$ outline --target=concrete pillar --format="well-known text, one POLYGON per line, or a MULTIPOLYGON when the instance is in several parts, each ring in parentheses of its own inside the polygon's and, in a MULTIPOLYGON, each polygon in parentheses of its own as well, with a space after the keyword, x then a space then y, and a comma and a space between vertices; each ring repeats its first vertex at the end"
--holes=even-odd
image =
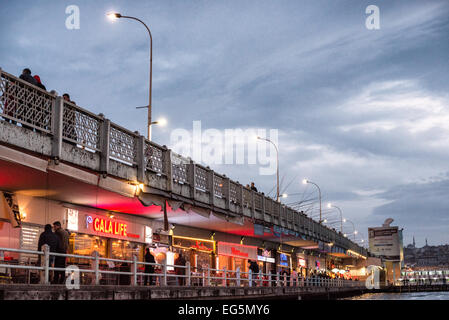
POLYGON ((225 209, 228 210, 230 209, 230 179, 226 177, 226 178, 223 179, 223 188, 222 186, 224 196, 225 198, 225 209))
POLYGON ((110 146, 110 120, 104 118, 100 125, 100 151, 101 149, 100 156, 100 171, 104 174, 110 173, 109 172, 109 168, 110 146))
POLYGON ((131 285, 133 286, 137 286, 138 282, 137 281, 137 256, 134 254, 133 253, 132 260, 133 260, 132 267, 132 280, 131 285))
POLYGON ((190 286, 191 284, 191 267, 190 262, 186 262, 186 276, 187 274, 186 282, 186 286, 190 286))
POLYGON ((222 283, 225 288, 227 285, 227 276, 226 267, 223 267, 223 283, 222 283))
POLYGON ((51 130, 53 135, 52 140, 52 158, 59 160, 61 157, 62 147, 63 125, 63 97, 57 96, 53 103, 52 110, 52 126, 51 130))
POLYGON ((214 171, 212 170, 208 170, 207 175, 207 181, 209 192, 209 204, 212 206, 214 206, 215 202, 215 195, 214 191, 215 187, 214 182, 214 171))
POLYGON ((99 285, 100 278, 99 267, 99 253, 96 251, 94 251, 93 255, 95 260, 94 261, 94 268, 95 274, 94 272, 95 280, 95 285, 99 285))
POLYGON ((239 288, 241 284, 241 282, 240 267, 237 267, 236 272, 236 284, 239 288))
POLYGON ((137 178, 138 182, 143 183, 145 183, 145 173, 146 169, 145 152, 145 137, 143 136, 138 136, 136 137, 135 138, 136 151, 137 159, 137 178))
POLYGON ((253 280, 252 282, 253 274, 251 269, 249 270, 248 279, 248 286, 251 287, 252 287, 252 284, 253 280))
POLYGON ((172 152, 170 149, 167 149, 163 151, 163 173, 165 173, 167 181, 166 182, 166 191, 170 192, 172 191, 173 181, 172 166, 172 162, 171 158, 172 152))
POLYGON ((49 277, 49 273, 50 261, 49 256, 50 258, 50 247, 46 244, 42 246, 42 250, 44 253, 43 257, 44 265, 44 284, 46 285, 50 284, 49 277))
POLYGON ((188 180, 190 187, 190 193, 191 199, 195 199, 195 182, 196 178, 195 175, 196 167, 195 163, 191 160, 190 159, 190 163, 188 166, 188 180))

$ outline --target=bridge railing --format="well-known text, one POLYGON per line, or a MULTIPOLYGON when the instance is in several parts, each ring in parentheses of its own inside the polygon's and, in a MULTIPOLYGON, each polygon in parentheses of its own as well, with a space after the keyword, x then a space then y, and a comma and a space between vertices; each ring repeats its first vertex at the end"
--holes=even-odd
MULTIPOLYGON (((112 122, 101 115, 94 114, 54 94, 47 92, 0 69, 0 118, 28 129, 52 135, 52 150, 50 156, 56 159, 61 159, 63 152, 63 141, 90 152, 98 153, 100 158, 99 172, 110 173, 110 162, 114 160, 137 169, 137 179, 139 183, 154 183, 152 179, 147 179, 147 174, 157 174, 165 183, 153 187, 182 195, 189 194, 191 197, 239 215, 244 215, 263 222, 267 222, 302 234, 310 240, 329 242, 333 231, 297 211, 258 192, 253 191, 232 180, 170 150, 146 139, 136 132, 132 132, 112 122), (174 184, 190 186, 189 192, 184 186, 173 188, 174 184)), ((366 250, 345 238, 336 236, 333 244, 365 254, 366 250)))
MULTIPOLYGON (((102 257, 96 252, 90 256, 50 252, 49 247, 45 244, 40 251, 6 248, 0 248, 0 257, 4 257, 4 252, 37 255, 40 265, 13 264, 0 260, 0 271, 7 271, 0 274, 3 279, 9 278, 9 281, 0 281, 5 283, 17 283, 17 278, 11 270, 24 270, 28 272, 38 272, 37 283, 42 284, 50 284, 52 272, 64 272, 69 280, 79 276, 79 284, 88 285, 128 285, 135 286, 147 284, 161 286, 225 286, 250 287, 273 286, 308 287, 358 287, 364 284, 360 282, 338 279, 328 279, 317 277, 303 278, 295 272, 290 275, 278 273, 274 274, 258 273, 240 271, 240 269, 233 270, 208 268, 194 268, 188 262, 184 265, 179 265, 163 263, 150 263, 138 261, 137 256, 133 255, 132 260, 114 259, 102 257), (79 259, 90 262, 86 265, 72 264, 64 268, 53 266, 51 262, 57 257, 79 259), (110 270, 102 268, 102 262, 112 264, 118 263, 122 265, 118 270, 110 270), (153 268, 153 272, 145 272, 147 268, 153 268)), ((31 284, 31 278, 28 273, 26 283, 31 284)))

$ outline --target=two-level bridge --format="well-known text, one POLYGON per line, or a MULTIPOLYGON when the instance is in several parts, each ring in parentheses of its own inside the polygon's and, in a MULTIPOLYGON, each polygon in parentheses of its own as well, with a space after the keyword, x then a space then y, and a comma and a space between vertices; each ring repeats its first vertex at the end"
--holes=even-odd
MULTIPOLYGON (((334 230, 315 221, 302 212, 295 210, 260 193, 252 191, 238 182, 178 154, 114 123, 102 115, 98 115, 66 101, 61 97, 42 90, 0 69, 0 190, 8 194, 26 196, 67 204, 110 211, 141 218, 165 221, 163 229, 167 229, 169 223, 179 226, 187 226, 269 242, 281 244, 293 251, 314 248, 331 257, 343 259, 355 259, 368 256, 366 250, 334 230)), ((28 212, 26 217, 16 214, 15 219, 42 225, 53 222, 52 206, 45 202, 40 204, 41 213, 45 211, 45 217, 33 220, 34 213, 28 212)))

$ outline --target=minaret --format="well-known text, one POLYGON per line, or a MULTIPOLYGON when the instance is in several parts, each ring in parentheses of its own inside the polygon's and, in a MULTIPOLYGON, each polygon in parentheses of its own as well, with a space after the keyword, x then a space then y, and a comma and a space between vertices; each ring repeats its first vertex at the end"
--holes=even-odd
POLYGON ((413 235, 413 248, 417 247, 414 245, 416 245, 415 242, 415 238, 413 235))
POLYGON ((425 239, 426 245, 425 244, 426 248, 428 245, 427 238, 425 239))

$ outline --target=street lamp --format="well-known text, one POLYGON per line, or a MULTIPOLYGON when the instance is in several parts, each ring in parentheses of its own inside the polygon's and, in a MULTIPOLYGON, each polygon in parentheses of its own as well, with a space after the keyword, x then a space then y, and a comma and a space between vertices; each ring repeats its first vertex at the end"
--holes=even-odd
POLYGON ((156 124, 160 126, 165 126, 167 124, 167 120, 163 118, 160 119, 156 121, 151 122, 151 125, 156 124))
POLYGON ((346 221, 351 223, 353 227, 353 232, 352 234, 354 235, 354 239, 355 241, 355 236, 358 232, 355 228, 354 223, 348 219, 344 219, 344 222, 346 222, 346 221))
POLYGON ((150 37, 150 62, 149 83, 149 105, 144 107, 148 107, 148 140, 152 141, 151 140, 151 125, 153 124, 151 115, 152 109, 152 37, 151 32, 149 28, 144 22, 137 18, 136 17, 128 16, 121 15, 120 13, 107 13, 108 18, 112 20, 117 20, 115 19, 123 18, 135 20, 143 24, 147 30, 150 37))
POLYGON ((307 183, 315 185, 318 189, 319 193, 320 211, 320 216, 319 223, 323 222, 322 221, 322 217, 321 200, 321 191, 319 186, 315 183, 307 179, 303 179, 303 184, 309 184, 307 183))
POLYGON ((279 155, 277 146, 270 140, 266 138, 263 138, 258 136, 257 139, 260 140, 264 140, 271 143, 275 148, 277 155, 277 174, 276 172, 277 178, 277 194, 276 192, 277 197, 276 199, 279 203, 279 196, 280 198, 279 191, 279 157, 278 157, 279 155))
POLYGON ((341 230, 340 230, 342 234, 343 232, 343 220, 342 213, 341 209, 337 206, 334 205, 330 203, 328 203, 328 208, 332 208, 333 207, 338 209, 340 213, 340 218, 341 230))

